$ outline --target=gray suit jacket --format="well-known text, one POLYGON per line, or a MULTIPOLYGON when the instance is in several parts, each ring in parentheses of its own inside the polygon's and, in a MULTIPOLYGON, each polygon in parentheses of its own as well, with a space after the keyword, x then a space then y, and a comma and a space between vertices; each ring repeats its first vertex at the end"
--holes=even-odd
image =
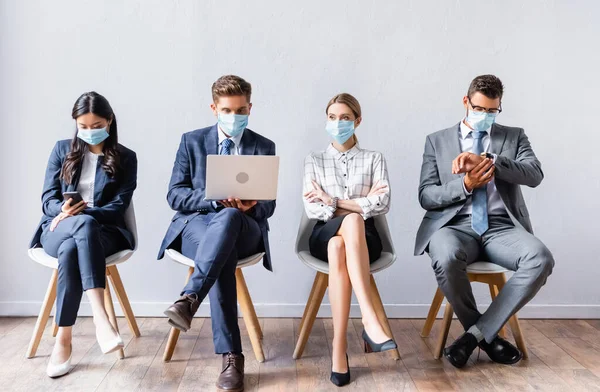
MULTIPOLYGON (((459 137, 459 124, 427 136, 424 150, 419 189, 419 203, 426 212, 417 234, 414 255, 421 255, 426 249, 433 234, 448 223, 463 207, 468 197, 463 188, 463 174, 455 175, 451 173, 452 162, 461 152, 459 137)), ((494 124, 491 129, 491 141, 490 152, 497 155, 495 175, 496 187, 513 221, 529 232, 533 232, 525 202, 519 186, 537 187, 543 179, 541 164, 535 155, 523 129, 494 124)))

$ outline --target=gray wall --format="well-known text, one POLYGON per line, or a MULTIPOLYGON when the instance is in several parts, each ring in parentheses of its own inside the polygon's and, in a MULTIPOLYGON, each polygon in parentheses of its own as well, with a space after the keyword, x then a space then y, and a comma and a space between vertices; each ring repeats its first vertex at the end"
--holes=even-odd
MULTIPOLYGON (((69 115, 74 100, 84 91, 95 90, 107 96, 117 113, 122 143, 139 153, 139 187, 134 196, 140 231, 140 250, 120 270, 137 315, 158 315, 177 296, 186 274, 185 268, 168 260, 156 261, 158 247, 172 215, 164 198, 180 134, 215 122, 209 109, 211 83, 222 74, 235 73, 247 78, 255 89, 250 127, 275 141, 282 159, 278 208, 271 222, 274 274, 257 266, 246 270, 248 285, 260 316, 300 316, 315 274, 297 260, 292 250, 301 212, 302 160, 309 151, 326 148, 324 107, 329 98, 342 90, 356 95, 363 106, 364 120, 357 132, 363 147, 382 151, 388 160, 394 196, 389 220, 398 255, 397 264, 376 277, 390 316, 425 316, 436 286, 427 256, 412 257, 414 236, 423 212, 417 203, 417 186, 425 135, 458 122, 464 114, 461 99, 471 79, 481 73, 500 75, 507 88, 499 123, 525 127, 547 176, 540 188, 524 190, 537 234, 556 255, 557 266, 548 283, 522 314, 539 317, 600 317, 598 244, 599 136, 597 121, 600 59, 598 50, 600 6, 594 1, 507 1, 491 3, 478 1, 303 1, 290 6, 289 2, 210 1, 65 1, 55 2, 4 0, 0 2, 0 126, 2 137, 0 211, 1 223, 0 314, 36 315, 51 272, 26 258, 27 244, 40 216, 40 195, 47 158, 56 139, 70 138, 75 127, 69 115)), ((480 304, 490 303, 487 288, 476 288, 480 304)))

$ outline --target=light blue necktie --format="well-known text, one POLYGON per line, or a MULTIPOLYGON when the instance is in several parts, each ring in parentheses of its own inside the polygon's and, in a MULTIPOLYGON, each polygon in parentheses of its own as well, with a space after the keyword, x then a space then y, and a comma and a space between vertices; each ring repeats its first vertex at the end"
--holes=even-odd
MULTIPOLYGON (((481 236, 488 230, 488 219, 487 196, 487 185, 482 187, 474 189, 472 195, 472 227, 475 232, 481 236)), ((483 138, 487 132, 479 132, 473 131, 472 134, 474 139, 473 150, 473 154, 480 155, 483 151, 483 138)))
POLYGON ((227 138, 228 139, 224 139, 221 144, 221 148, 220 155, 232 155, 231 150, 231 149, 235 144, 231 139, 227 138))

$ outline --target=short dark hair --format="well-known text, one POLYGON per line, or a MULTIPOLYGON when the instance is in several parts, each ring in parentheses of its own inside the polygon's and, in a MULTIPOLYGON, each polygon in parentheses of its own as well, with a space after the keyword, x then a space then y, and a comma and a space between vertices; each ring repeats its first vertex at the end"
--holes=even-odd
POLYGON ((467 95, 470 99, 476 92, 479 92, 491 99, 502 98, 504 86, 499 78, 493 75, 480 75, 475 78, 471 83, 468 90, 467 95))
POLYGON ((212 93, 213 101, 216 103, 221 96, 246 96, 248 102, 250 102, 252 90, 251 86, 252 85, 240 77, 235 75, 226 75, 221 77, 212 84, 212 93))

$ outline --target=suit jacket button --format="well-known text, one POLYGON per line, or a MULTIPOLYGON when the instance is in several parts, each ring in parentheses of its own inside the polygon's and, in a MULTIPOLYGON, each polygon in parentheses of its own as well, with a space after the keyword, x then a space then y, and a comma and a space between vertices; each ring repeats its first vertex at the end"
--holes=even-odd
POLYGON ((184 222, 184 224, 187 224, 189 221, 186 219, 184 222))

